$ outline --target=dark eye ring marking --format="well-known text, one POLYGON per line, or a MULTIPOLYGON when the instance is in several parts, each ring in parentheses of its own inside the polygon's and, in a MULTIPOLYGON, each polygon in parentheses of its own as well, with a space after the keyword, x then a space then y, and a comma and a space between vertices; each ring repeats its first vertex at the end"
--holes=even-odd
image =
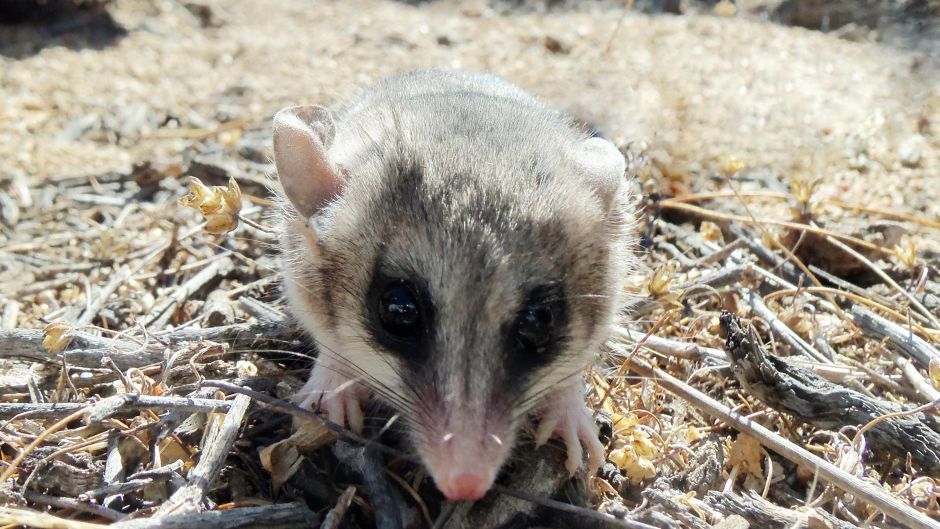
POLYGON ((420 280, 398 276, 389 276, 379 271, 374 275, 368 290, 364 314, 364 320, 375 346, 386 350, 418 365, 425 361, 429 352, 431 335, 435 319, 434 307, 426 287, 420 280))
POLYGON ((533 361, 539 358, 543 358, 553 350, 560 338, 559 332, 565 324, 565 303, 560 289, 554 286, 549 285, 537 287, 530 292, 517 315, 511 331, 511 339, 514 343, 518 352, 522 353, 533 361))

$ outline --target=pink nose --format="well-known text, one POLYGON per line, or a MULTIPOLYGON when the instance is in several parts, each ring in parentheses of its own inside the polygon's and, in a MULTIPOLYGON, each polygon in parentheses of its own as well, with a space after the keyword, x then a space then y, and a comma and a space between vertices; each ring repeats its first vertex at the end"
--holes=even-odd
POLYGON ((449 500, 477 500, 483 497, 487 491, 486 483, 483 477, 477 474, 467 473, 461 473, 453 478, 447 483, 441 483, 441 490, 449 500))

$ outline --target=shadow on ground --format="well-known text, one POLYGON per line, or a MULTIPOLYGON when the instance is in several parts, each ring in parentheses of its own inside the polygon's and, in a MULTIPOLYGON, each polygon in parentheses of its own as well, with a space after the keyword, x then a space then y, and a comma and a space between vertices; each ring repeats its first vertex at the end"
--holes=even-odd
POLYGON ((21 59, 34 55, 46 47, 63 46, 73 49, 101 49, 112 45, 127 34, 126 30, 115 21, 101 2, 75 2, 66 0, 41 2, 30 0, 4 0, 4 5, 0 12, 0 55, 16 59, 21 59))

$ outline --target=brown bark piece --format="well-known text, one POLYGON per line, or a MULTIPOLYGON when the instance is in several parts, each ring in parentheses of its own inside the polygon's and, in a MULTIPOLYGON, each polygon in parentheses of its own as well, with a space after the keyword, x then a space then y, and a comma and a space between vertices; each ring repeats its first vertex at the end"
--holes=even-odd
MULTIPOLYGON (((835 430, 848 425, 862 426, 885 415, 905 411, 899 405, 867 396, 829 382, 808 370, 794 366, 782 359, 764 352, 753 334, 742 326, 738 318, 725 311, 720 319, 726 338, 725 350, 734 363, 733 370, 737 379, 748 391, 770 407, 789 414, 818 428, 835 430)), ((940 420, 922 413, 906 416, 886 418, 866 432, 873 454, 885 451, 901 459, 910 454, 914 464, 933 476, 940 475, 940 420)))

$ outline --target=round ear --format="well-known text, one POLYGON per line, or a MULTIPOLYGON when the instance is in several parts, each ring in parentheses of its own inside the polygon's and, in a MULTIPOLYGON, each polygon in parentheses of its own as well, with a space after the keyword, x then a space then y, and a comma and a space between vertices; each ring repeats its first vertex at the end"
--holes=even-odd
POLYGON ((609 211, 620 185, 623 180, 626 168, 626 163, 624 157, 614 144, 601 138, 595 137, 583 141, 576 149, 574 158, 579 175, 593 190, 605 209, 609 211))
POLYGON ((283 109, 273 117, 273 149, 277 172, 287 197, 300 214, 307 218, 313 216, 340 193, 343 184, 340 171, 329 159, 327 153, 335 135, 335 125, 328 110, 319 106, 296 106, 283 109))

